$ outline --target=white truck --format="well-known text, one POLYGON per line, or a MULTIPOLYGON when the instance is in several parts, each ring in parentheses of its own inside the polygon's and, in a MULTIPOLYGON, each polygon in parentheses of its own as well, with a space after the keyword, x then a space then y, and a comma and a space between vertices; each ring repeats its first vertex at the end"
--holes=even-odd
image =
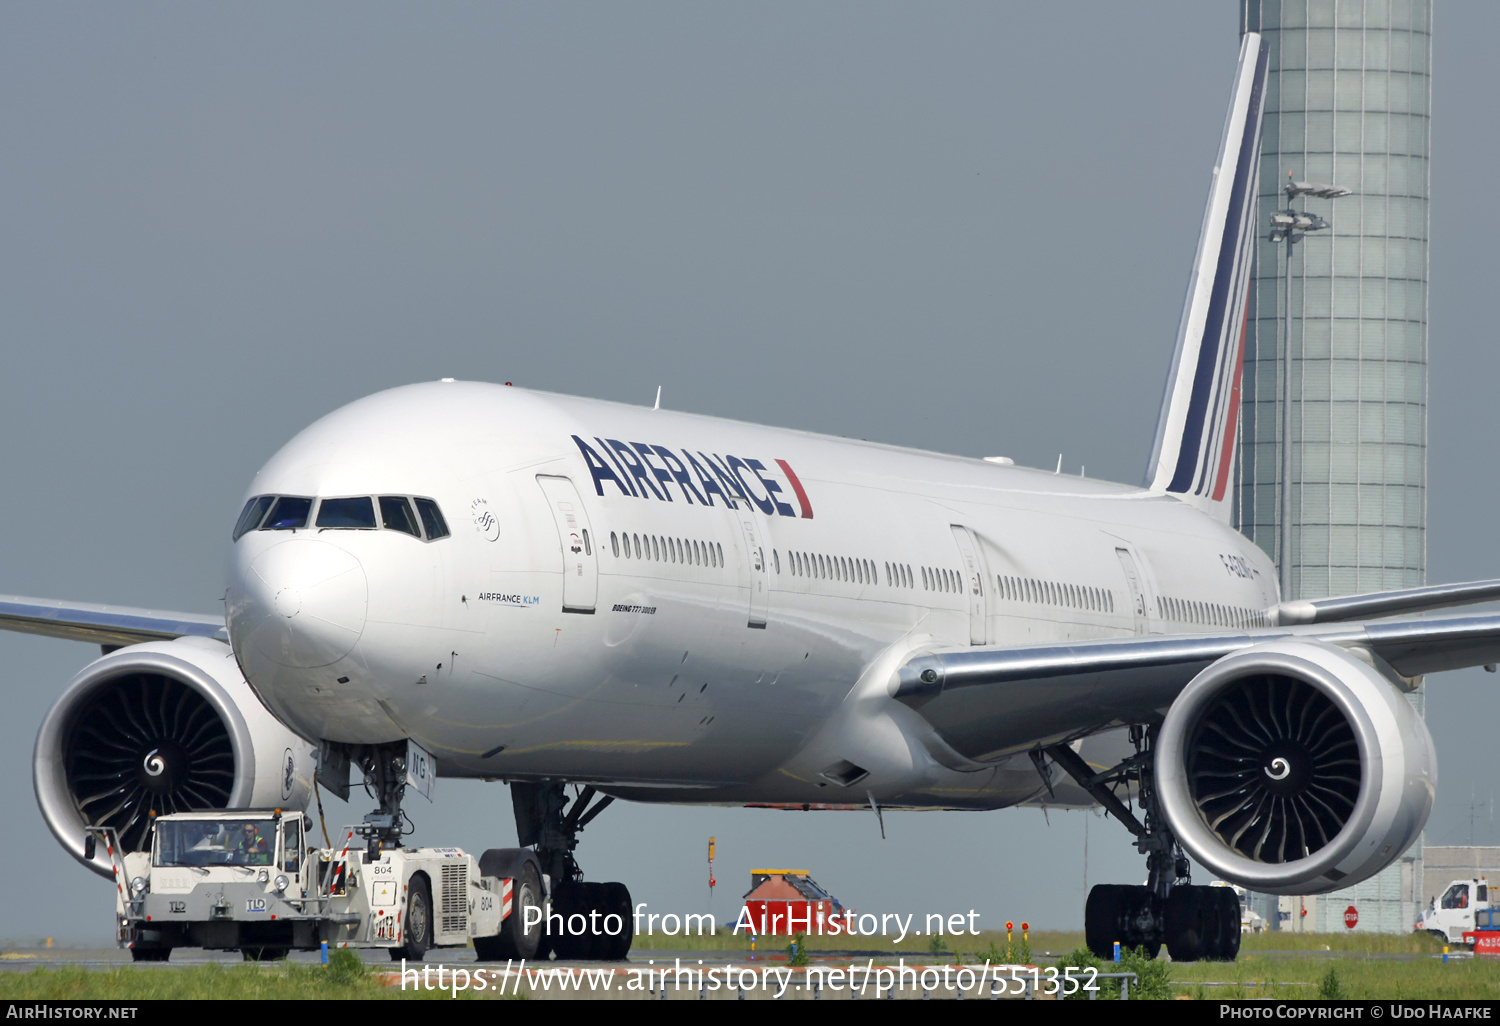
POLYGON ((1476 915, 1482 912, 1486 913, 1482 927, 1488 930, 1489 912, 1497 906, 1492 900, 1486 877, 1452 881, 1439 898, 1435 896, 1414 929, 1432 933, 1442 938, 1446 944, 1471 944, 1475 942, 1464 937, 1466 933, 1472 934, 1476 929, 1476 915))
POLYGON ((175 947, 238 950, 249 960, 281 959, 290 950, 318 950, 320 946, 386 948, 394 959, 420 960, 429 948, 463 947, 472 942, 481 960, 536 957, 544 929, 534 913, 528 930, 523 911, 528 906, 546 909, 546 884, 531 850, 494 848, 477 859, 456 848, 389 848, 361 841, 362 828, 346 827, 333 848, 309 847, 306 817, 302 812, 240 810, 179 813, 156 818, 150 851, 122 853, 113 829, 91 827, 86 842, 86 856, 108 858, 116 880, 118 941, 138 961, 166 961, 175 947))

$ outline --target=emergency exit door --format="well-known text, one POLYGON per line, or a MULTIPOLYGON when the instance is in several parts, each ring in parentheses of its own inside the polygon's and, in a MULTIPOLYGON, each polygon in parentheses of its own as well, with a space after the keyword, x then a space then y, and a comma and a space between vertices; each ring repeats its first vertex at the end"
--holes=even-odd
POLYGON ((963 525, 950 525, 963 564, 964 584, 969 610, 971 646, 987 644, 988 608, 987 597, 988 591, 985 586, 986 574, 978 541, 972 530, 963 525))
POLYGON ((1138 635, 1146 635, 1149 631, 1149 620, 1146 599, 1141 577, 1133 555, 1127 548, 1117 547, 1115 551, 1127 581, 1134 618, 1134 632, 1138 635))
POLYGON ((769 572, 767 564, 768 555, 762 537, 762 532, 753 515, 746 509, 738 514, 737 519, 741 528, 743 542, 746 553, 750 593, 748 627, 762 629, 766 628, 769 597, 769 572))
POLYGON ((565 477, 538 475, 537 481, 545 495, 557 529, 562 560, 563 578, 562 612, 594 614, 597 598, 597 557, 594 540, 583 504, 571 480, 565 477))

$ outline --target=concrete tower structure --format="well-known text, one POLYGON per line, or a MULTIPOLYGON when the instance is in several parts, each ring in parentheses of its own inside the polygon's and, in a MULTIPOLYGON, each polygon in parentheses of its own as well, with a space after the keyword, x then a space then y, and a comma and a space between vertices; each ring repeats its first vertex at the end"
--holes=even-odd
MULTIPOLYGON (((1289 203, 1284 188, 1289 172, 1298 180, 1345 186, 1354 194, 1338 200, 1307 198, 1298 207, 1329 220, 1333 229, 1308 236, 1296 245, 1291 280, 1292 593, 1283 598, 1305 598, 1421 585, 1425 572, 1427 306, 1431 0, 1241 0, 1241 30, 1263 33, 1271 51, 1259 200, 1262 222, 1289 203)), ((1281 564, 1282 375, 1284 371, 1285 246, 1263 240, 1258 248, 1246 343, 1238 512, 1241 529, 1281 564)))
MULTIPOLYGON (((1238 527, 1281 564, 1290 558, 1290 599, 1419 586, 1425 577, 1428 214, 1432 12, 1430 0, 1240 0, 1241 31, 1261 32, 1271 47, 1259 190, 1261 230, 1247 324, 1237 505, 1238 527), (1346 187, 1353 194, 1336 200, 1303 197, 1296 208, 1322 217, 1333 226, 1295 243, 1287 331, 1286 246, 1266 240, 1270 213, 1288 207, 1287 174, 1298 180, 1346 187), (1282 552, 1283 444, 1291 447, 1291 552, 1282 552), (1284 437, 1282 395, 1290 365, 1290 439, 1284 437)), ((1345 908, 1356 906, 1361 930, 1407 932, 1421 907, 1421 844, 1391 867, 1355 888, 1317 898, 1281 899, 1282 929, 1343 933, 1345 908)), ((1275 905, 1259 910, 1275 923, 1275 905)))

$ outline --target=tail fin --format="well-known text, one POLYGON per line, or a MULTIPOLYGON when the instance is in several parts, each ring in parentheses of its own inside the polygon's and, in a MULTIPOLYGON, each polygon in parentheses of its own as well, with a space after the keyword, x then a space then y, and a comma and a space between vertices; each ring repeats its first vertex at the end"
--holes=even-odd
POLYGON ((1249 288, 1257 228, 1256 207, 1263 112, 1269 48, 1256 33, 1245 34, 1218 159, 1204 217, 1147 476, 1148 488, 1173 494, 1223 520, 1228 520, 1228 483, 1234 459, 1249 288))

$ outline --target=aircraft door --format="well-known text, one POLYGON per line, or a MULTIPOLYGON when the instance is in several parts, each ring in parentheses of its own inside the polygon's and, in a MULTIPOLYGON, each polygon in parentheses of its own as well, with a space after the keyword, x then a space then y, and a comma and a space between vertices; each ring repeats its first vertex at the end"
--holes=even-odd
POLYGON ((594 614, 597 596, 597 557, 594 540, 583 504, 571 480, 565 477, 538 475, 537 480, 546 497, 557 528, 563 563, 563 587, 562 612, 594 614))
POLYGON ((1134 558, 1128 549, 1118 546, 1115 551, 1124 572, 1128 585, 1133 612, 1135 634, 1142 635, 1149 633, 1149 621, 1145 594, 1140 574, 1134 558))
POLYGON ((763 540, 763 533, 753 514, 743 508, 737 515, 745 552, 750 594, 748 627, 762 629, 766 628, 769 593, 769 569, 767 564, 769 556, 763 540))
POLYGON ((968 599, 971 645, 983 645, 988 643, 987 631, 988 619, 988 592, 985 586, 986 574, 978 541, 971 529, 961 525, 950 525, 959 550, 964 570, 964 584, 968 599))

